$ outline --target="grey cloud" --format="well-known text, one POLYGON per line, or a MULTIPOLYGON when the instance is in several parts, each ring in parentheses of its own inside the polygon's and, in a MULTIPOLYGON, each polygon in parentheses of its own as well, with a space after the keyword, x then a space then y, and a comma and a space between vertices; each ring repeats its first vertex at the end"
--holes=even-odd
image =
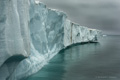
POLYGON ((119 35, 120 33, 120 15, 119 17, 120 9, 120 1, 118 0, 40 0, 43 2, 49 6, 47 7, 49 7, 61 10, 67 13, 69 17, 69 19, 75 22, 80 24, 80 25, 98 29, 103 30, 104 33, 107 34, 115 34, 119 35))

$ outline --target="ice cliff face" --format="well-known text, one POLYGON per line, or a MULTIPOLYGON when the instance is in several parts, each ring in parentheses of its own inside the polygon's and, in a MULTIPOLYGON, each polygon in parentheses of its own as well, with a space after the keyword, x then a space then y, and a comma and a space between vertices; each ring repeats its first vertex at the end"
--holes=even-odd
POLYGON ((76 43, 87 42, 97 42, 98 40, 99 32, 101 31, 93 29, 90 29, 86 27, 80 26, 78 24, 74 23, 67 19, 67 17, 65 13, 47 8, 46 5, 43 4, 38 1, 30 0, 0 0, 0 80, 7 80, 5 79, 12 80, 18 80, 22 78, 26 77, 36 72, 40 69, 55 55, 62 49, 66 47, 76 43))
POLYGON ((92 29, 86 28, 88 27, 81 26, 77 24, 70 21, 71 20, 66 19, 65 21, 64 28, 64 45, 65 47, 71 45, 72 44, 86 42, 95 42, 99 41, 97 40, 100 33, 100 31, 98 30, 92 29))
POLYGON ((24 58, 29 56, 30 52, 30 37, 28 24, 29 18, 29 8, 28 1, 26 0, 0 0, 0 76, 1 80, 3 79, 4 80, 4 76, 8 77, 14 70, 13 68, 15 68, 21 59, 25 59, 24 58), (14 57, 19 60, 18 61, 14 61, 13 58, 14 57))

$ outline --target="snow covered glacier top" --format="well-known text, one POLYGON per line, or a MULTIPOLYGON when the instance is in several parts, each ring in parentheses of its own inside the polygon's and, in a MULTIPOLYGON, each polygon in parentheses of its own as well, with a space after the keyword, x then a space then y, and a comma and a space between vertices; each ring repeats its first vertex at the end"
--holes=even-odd
POLYGON ((97 42, 99 38, 100 31, 95 29, 90 29, 86 27, 82 26, 79 25, 68 20, 66 14, 63 12, 47 8, 46 5, 45 5, 37 0, 0 0, 0 67, 0 80, 6 80, 4 79, 13 80, 18 80, 24 77, 26 77, 36 72, 40 69, 55 55, 61 50, 64 48, 73 44, 85 42, 97 42))

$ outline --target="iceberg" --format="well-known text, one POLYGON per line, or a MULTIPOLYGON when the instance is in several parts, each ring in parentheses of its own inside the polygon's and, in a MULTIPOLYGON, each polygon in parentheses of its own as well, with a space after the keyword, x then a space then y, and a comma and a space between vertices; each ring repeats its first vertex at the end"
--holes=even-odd
POLYGON ((91 29, 80 25, 68 20, 67 16, 64 12, 52 9, 47 8, 46 5, 36 0, 0 0, 0 80, 18 80, 29 76, 35 73, 41 69, 45 64, 47 64, 50 59, 54 56, 61 50, 73 44, 87 42, 98 42, 101 31, 95 29, 91 29))

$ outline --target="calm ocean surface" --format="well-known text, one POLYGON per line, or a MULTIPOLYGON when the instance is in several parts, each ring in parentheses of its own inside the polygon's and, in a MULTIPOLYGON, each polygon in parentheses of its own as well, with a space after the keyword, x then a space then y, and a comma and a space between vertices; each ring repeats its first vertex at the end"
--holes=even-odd
POLYGON ((64 50, 63 50, 58 54, 45 66, 38 72, 35 74, 23 80, 120 80, 120 36, 107 36, 100 40, 100 43, 96 43, 82 44, 78 44, 70 47, 64 50))

